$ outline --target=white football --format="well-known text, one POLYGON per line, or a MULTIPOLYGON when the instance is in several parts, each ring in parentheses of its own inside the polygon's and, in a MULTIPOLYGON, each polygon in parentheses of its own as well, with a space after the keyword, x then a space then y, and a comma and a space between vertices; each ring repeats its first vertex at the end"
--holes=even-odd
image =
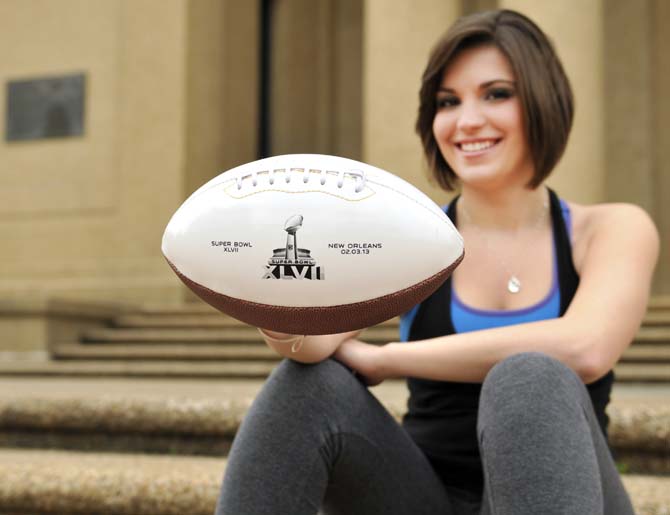
POLYGON ((362 162, 328 155, 298 154, 271 157, 239 166, 221 174, 200 187, 177 210, 167 225, 162 242, 162 251, 170 265, 184 283, 205 301, 221 311, 253 326, 294 334, 331 334, 369 327, 402 313, 432 294, 447 278, 463 257, 463 240, 441 208, 416 188, 393 174, 362 162))

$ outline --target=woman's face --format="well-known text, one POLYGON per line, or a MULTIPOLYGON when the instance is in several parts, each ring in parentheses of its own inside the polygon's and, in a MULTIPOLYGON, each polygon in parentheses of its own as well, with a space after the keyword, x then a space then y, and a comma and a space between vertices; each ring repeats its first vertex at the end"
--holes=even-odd
POLYGON ((433 122, 433 132, 441 153, 464 185, 487 187, 496 187, 512 184, 526 185, 533 176, 533 163, 525 135, 521 104, 517 92, 515 78, 509 62, 502 52, 493 46, 482 46, 464 50, 457 55, 445 71, 441 84, 437 92, 437 109, 433 122))

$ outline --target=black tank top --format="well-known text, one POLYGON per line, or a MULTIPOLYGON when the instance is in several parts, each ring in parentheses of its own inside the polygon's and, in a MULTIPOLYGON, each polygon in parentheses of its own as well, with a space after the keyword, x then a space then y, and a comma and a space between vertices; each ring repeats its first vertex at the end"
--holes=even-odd
MULTIPOLYGON (((478 407, 481 383, 465 383, 408 378, 410 394, 407 411, 402 424, 427 457, 445 484, 471 491, 480 496, 483 489, 483 473, 478 446, 476 430, 478 407)), ((551 219, 556 255, 560 296, 560 316, 564 315, 577 289, 579 278, 573 264, 570 240, 562 217, 560 201, 553 191, 549 190, 551 219)), ((448 279, 437 291, 422 303, 412 323, 409 334, 409 341, 428 339, 455 333, 450 313, 451 297, 451 279, 448 279)), ((600 426, 606 438, 608 421, 605 409, 609 402, 614 376, 612 370, 599 380, 587 386, 600 426)), ((447 214, 456 226, 456 199, 450 204, 447 214)))

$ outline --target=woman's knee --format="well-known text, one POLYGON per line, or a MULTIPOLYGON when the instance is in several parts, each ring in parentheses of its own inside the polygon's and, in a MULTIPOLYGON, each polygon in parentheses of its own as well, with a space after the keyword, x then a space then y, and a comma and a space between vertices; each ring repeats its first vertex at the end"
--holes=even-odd
POLYGON ((321 388, 343 389, 356 382, 356 378, 348 368, 333 359, 329 359, 316 363, 304 364, 288 359, 284 359, 273 371, 266 382, 274 387, 299 387, 303 389, 316 387, 321 388))
POLYGON ((292 404, 315 403, 319 405, 334 406, 341 404, 345 399, 352 400, 365 389, 349 369, 335 360, 329 359, 313 364, 305 364, 285 359, 274 370, 263 387, 261 394, 265 400, 273 403, 280 399, 285 402, 289 398, 292 404))
POLYGON ((529 385, 540 386, 546 384, 559 387, 564 383, 573 383, 578 377, 574 371, 558 360, 546 354, 539 352, 523 352, 509 357, 498 363, 490 370, 485 379, 483 389, 486 390, 499 392, 501 388, 508 389, 521 388, 525 390, 529 385))
POLYGON ((583 385, 574 371, 556 359, 540 352, 524 352, 510 357, 498 363, 490 370, 483 384, 480 400, 480 416, 483 422, 492 417, 514 417, 520 420, 526 420, 534 414, 542 414, 546 406, 554 407, 558 404, 578 404, 581 400, 583 385))

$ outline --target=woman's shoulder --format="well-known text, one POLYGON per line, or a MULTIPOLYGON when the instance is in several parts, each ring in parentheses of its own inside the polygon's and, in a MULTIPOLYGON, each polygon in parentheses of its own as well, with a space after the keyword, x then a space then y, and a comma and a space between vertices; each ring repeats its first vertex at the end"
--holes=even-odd
POLYGON ((614 238, 619 239, 622 245, 648 245, 653 246, 658 244, 658 234, 653 221, 647 212, 638 205, 627 203, 604 203, 587 205, 566 200, 571 214, 573 235, 573 258, 577 269, 596 240, 605 238, 610 239, 614 238))
POLYGON ((627 203, 603 203, 587 205, 566 200, 573 219, 573 228, 585 232, 598 231, 609 228, 613 224, 621 224, 621 228, 654 225, 652 220, 648 213, 638 205, 627 203))

